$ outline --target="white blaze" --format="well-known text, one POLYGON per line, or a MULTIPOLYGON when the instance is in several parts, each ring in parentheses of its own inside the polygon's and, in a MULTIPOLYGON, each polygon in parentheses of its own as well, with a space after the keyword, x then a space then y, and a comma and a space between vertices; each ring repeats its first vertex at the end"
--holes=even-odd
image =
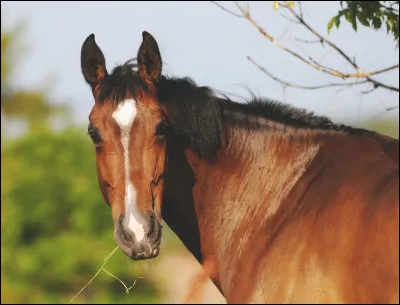
POLYGON ((133 186, 130 178, 129 149, 130 130, 137 113, 136 102, 132 99, 127 99, 119 104, 117 108, 112 115, 112 116, 121 129, 121 141, 124 151, 125 182, 125 217, 124 221, 126 226, 133 232, 138 242, 139 242, 144 238, 145 234, 144 228, 141 222, 142 218, 137 208, 137 195, 136 190, 133 186))

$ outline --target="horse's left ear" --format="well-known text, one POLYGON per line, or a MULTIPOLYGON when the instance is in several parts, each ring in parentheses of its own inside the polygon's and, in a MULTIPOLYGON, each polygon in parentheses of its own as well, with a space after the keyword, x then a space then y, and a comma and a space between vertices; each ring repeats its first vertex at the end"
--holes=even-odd
POLYGON ((146 81, 155 84, 158 82, 161 76, 162 65, 162 61, 157 42, 152 35, 145 31, 142 34, 143 40, 138 52, 138 71, 140 76, 146 81))
POLYGON ((95 38, 93 33, 87 37, 82 46, 81 53, 81 65, 82 73, 87 83, 94 89, 103 79, 107 75, 106 62, 104 56, 99 47, 96 43, 95 38))

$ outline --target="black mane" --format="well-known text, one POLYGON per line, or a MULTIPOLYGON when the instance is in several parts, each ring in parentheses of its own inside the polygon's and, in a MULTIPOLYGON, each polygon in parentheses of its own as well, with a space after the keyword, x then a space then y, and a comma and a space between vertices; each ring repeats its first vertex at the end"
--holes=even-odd
POLYGON ((209 87, 198 87, 194 81, 189 78, 172 78, 162 77, 158 87, 158 99, 169 111, 169 122, 174 132, 189 145, 195 153, 204 158, 212 158, 220 148, 223 129, 227 124, 234 124, 248 129, 261 128, 255 119, 263 118, 297 128, 344 131, 354 133, 361 130, 352 128, 348 126, 335 124, 329 118, 316 115, 312 112, 275 101, 254 97, 247 103, 239 103, 226 98, 218 98, 209 87))
MULTIPOLYGON (((198 87, 195 82, 189 78, 176 78, 162 76, 157 85, 157 97, 159 101, 168 111, 168 124, 174 133, 185 145, 189 145, 193 151, 201 157, 208 159, 212 158, 221 147, 222 133, 226 124, 235 124, 247 129, 262 128, 254 119, 263 118, 297 128, 342 131, 352 133, 358 133, 364 130, 336 124, 326 117, 316 115, 312 112, 274 101, 253 96, 248 103, 237 103, 226 97, 220 99, 210 87, 198 87)), ((122 65, 116 67, 111 74, 105 77, 100 90, 100 102, 110 97, 116 105, 127 96, 127 92, 136 99, 138 90, 148 91, 148 86, 139 76, 136 71, 137 65, 133 59, 122 65)))
POLYGON ((125 99, 128 92, 134 99, 138 99, 137 98, 138 89, 148 91, 148 87, 146 83, 140 78, 136 71, 137 67, 136 59, 131 59, 124 64, 116 67, 113 69, 112 73, 106 76, 103 81, 100 88, 99 101, 102 102, 109 98, 116 104, 125 99))

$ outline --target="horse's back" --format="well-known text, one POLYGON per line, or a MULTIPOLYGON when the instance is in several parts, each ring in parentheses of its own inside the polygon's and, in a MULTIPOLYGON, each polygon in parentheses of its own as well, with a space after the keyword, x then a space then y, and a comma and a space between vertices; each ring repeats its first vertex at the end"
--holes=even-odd
MULTIPOLYGON (((280 223, 279 228, 271 240, 265 240, 265 245, 257 248, 254 244, 252 249, 260 249, 257 277, 258 285, 254 288, 250 301, 272 303, 399 303, 399 199, 398 195, 399 179, 398 156, 395 149, 398 145, 398 141, 387 141, 383 138, 378 140, 366 137, 357 138, 340 138, 321 147, 320 153, 313 160, 303 177, 292 190, 282 204, 294 208, 280 223)), ((260 238, 253 243, 261 243, 260 238)))

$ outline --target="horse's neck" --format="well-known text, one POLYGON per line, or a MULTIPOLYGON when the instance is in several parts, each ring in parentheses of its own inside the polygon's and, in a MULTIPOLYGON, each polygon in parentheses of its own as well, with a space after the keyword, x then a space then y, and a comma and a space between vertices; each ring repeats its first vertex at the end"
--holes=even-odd
POLYGON ((168 168, 164 174, 164 187, 162 211, 162 217, 173 231, 174 231, 184 244, 200 263, 202 262, 202 256, 200 248, 200 240, 196 212, 194 208, 192 189, 195 182, 194 174, 190 166, 187 162, 182 148, 176 143, 170 143, 167 147, 168 168))
POLYGON ((273 219, 282 199, 287 195, 318 151, 318 145, 310 143, 304 136, 302 141, 298 140, 295 135, 284 135, 280 132, 255 130, 250 131, 233 128, 229 129, 230 135, 224 149, 219 152, 216 162, 206 162, 198 157, 188 148, 185 152, 186 158, 195 175, 196 183, 193 189, 193 202, 200 234, 201 251, 203 259, 214 257, 218 263, 218 278, 216 282, 222 289, 225 294, 229 293, 235 269, 243 254, 248 253, 248 240, 257 234, 262 224, 273 219))

